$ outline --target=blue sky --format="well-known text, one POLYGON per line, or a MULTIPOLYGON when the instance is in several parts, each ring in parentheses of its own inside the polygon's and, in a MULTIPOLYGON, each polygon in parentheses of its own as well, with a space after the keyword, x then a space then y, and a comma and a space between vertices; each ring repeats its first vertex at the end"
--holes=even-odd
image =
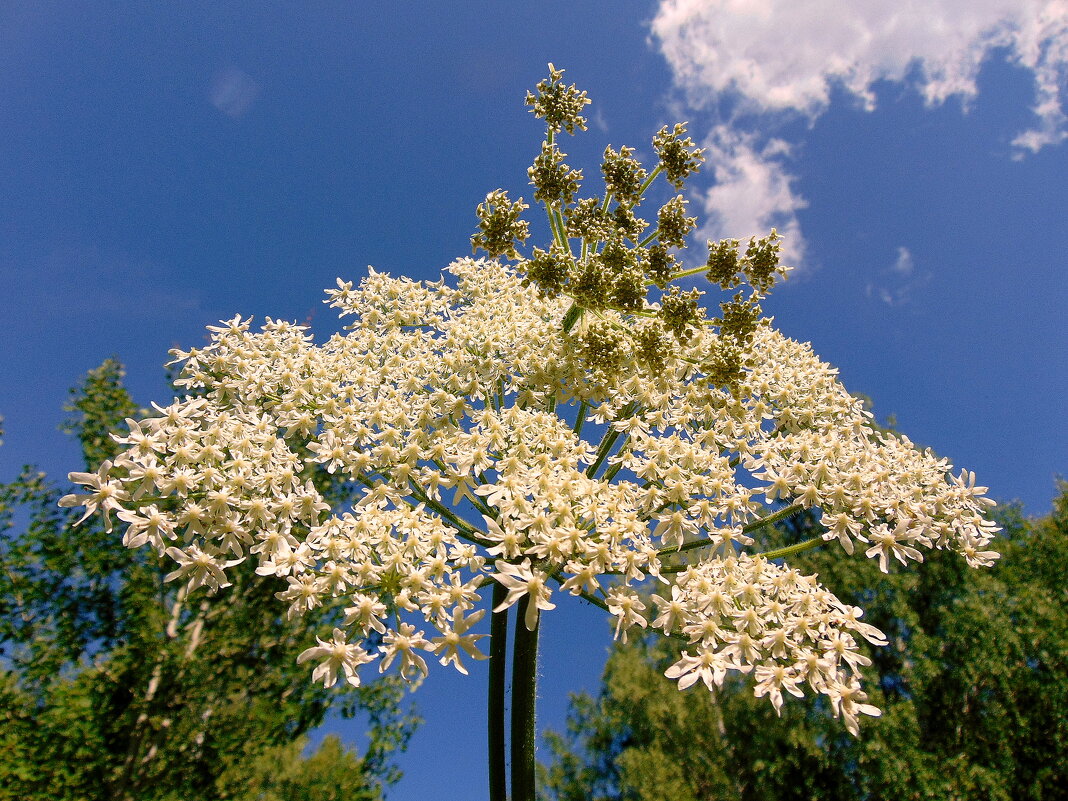
MULTIPOLYGON (((0 4, 0 406, 5 430, 0 479, 33 461, 57 477, 78 466, 76 448, 56 431, 66 390, 110 354, 126 362, 130 389, 141 403, 167 398, 163 365, 168 348, 202 343, 205 325, 237 313, 311 321, 324 334, 336 326, 320 299, 337 276, 358 280, 367 267, 431 279, 452 259, 468 254, 476 203, 498 186, 529 198, 525 173, 543 133, 521 102, 551 60, 592 96, 590 131, 563 145, 590 176, 605 145, 631 144, 648 154, 650 137, 660 125, 685 119, 713 157, 691 189, 705 236, 749 236, 777 224, 799 269, 766 305, 780 327, 840 368, 846 387, 874 398, 877 415, 895 414, 901 431, 975 473, 996 499, 1019 499, 1032 515, 1047 512, 1068 443, 1068 341, 1062 316, 1068 296, 1068 148, 1061 99, 1068 67, 1068 11, 1038 0, 897 3, 893 13, 872 8, 821 14, 824 3, 681 1, 669 2, 411 3, 373 9, 366 4, 114 3, 75 6, 38 0, 0 4)), ((466 678, 437 671, 415 697, 427 722, 402 760, 407 775, 392 798, 480 797, 484 794, 483 674, 466 678)), ((545 618, 541 722, 560 728, 569 691, 595 686, 609 640, 608 627, 595 610, 576 607, 545 618)))

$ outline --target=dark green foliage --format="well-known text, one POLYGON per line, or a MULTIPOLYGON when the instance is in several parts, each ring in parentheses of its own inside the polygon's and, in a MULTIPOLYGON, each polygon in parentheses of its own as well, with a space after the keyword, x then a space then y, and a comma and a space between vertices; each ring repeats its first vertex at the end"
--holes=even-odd
MULTIPOLYGON (((682 692, 661 674, 673 660, 669 646, 654 638, 616 647, 606 667, 600 697, 574 696, 567 735, 548 735, 555 761, 543 771, 545 797, 557 799, 699 800, 884 799, 1058 799, 1068 795, 1068 542, 1068 485, 1063 485, 1051 517, 1026 521, 1012 508, 999 512, 1005 532, 998 546, 1004 556, 992 570, 971 570, 954 554, 934 552, 925 564, 883 575, 871 559, 847 558, 833 545, 791 557, 791 564, 814 573, 842 598, 866 608, 865 620, 886 631, 891 645, 869 650, 875 664, 865 672, 868 691, 884 716, 864 721, 859 740, 849 736, 821 702, 787 701, 780 719, 766 700, 752 698, 751 683, 733 681, 714 697, 701 686, 682 692)), ((782 545, 810 537, 817 531, 811 514, 789 520, 781 532, 782 545)))
POLYGON ((303 738, 265 752, 254 762, 251 782, 245 791, 234 797, 235 801, 372 801, 380 797, 376 790, 368 786, 364 772, 364 764, 358 754, 346 748, 336 736, 330 735, 323 740, 318 749, 307 758, 302 757, 307 741, 303 738))
MULTIPOLYGON (((400 778, 391 757, 404 748, 417 720, 400 707, 404 691, 397 683, 381 682, 357 689, 327 690, 311 683, 307 669, 295 665, 296 656, 330 625, 329 612, 294 623, 284 621, 284 605, 273 597, 278 586, 255 575, 251 564, 234 573, 233 585, 212 597, 202 590, 188 595, 162 580, 166 570, 151 550, 124 548, 119 531, 105 532, 96 516, 75 528, 75 515, 55 505, 62 492, 30 469, 0 491, 0 799, 70 799, 331 798, 276 789, 314 781, 330 783, 336 771, 326 751, 304 761, 300 756, 299 737, 320 723, 331 704, 342 704, 342 714, 368 716, 370 745, 365 755, 335 754, 346 768, 346 798, 378 798, 382 787, 400 778), (281 770, 267 795, 248 795, 268 763, 281 770)), ((90 373, 82 389, 73 394, 68 430, 80 439, 87 464, 94 465, 114 454, 116 445, 106 434, 137 411, 121 384, 122 368, 111 360, 90 373)), ((313 477, 334 501, 343 497, 346 488, 322 473, 313 477)))

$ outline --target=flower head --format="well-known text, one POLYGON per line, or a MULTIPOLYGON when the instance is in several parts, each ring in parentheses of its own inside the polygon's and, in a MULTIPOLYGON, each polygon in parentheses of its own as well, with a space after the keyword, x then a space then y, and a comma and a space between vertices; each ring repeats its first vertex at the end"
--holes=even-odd
MULTIPOLYGON (((766 528, 792 510, 818 509, 824 529, 813 544, 836 543, 853 558, 857 541, 882 568, 922 560, 927 549, 953 549, 975 567, 995 560, 984 486, 905 438, 874 430, 868 413, 806 344, 789 339, 760 317, 759 301, 785 269, 778 264, 778 235, 752 240, 741 256, 737 239, 711 245, 707 267, 680 272, 669 248, 680 248, 694 224, 680 195, 662 207, 650 235, 634 211, 651 179, 626 149, 605 151, 606 199, 576 199, 580 178, 548 137, 531 175, 554 232, 554 243, 511 266, 494 259, 459 259, 435 282, 418 282, 370 270, 360 283, 339 280, 326 299, 349 324, 319 345, 304 326, 269 319, 257 330, 241 316, 211 327, 209 345, 175 354, 183 397, 128 426, 121 453, 94 473, 70 474, 84 489, 59 501, 125 524, 125 543, 149 547, 176 565, 166 579, 216 591, 229 585, 228 570, 249 558, 264 581, 274 581, 291 620, 324 606, 345 610, 343 623, 298 661, 320 660, 314 681, 356 683, 358 665, 373 661, 416 682, 428 673, 424 652, 465 673, 462 657, 481 658, 474 629, 486 613, 473 610, 489 583, 507 590, 498 613, 526 598, 523 625, 534 631, 541 613, 555 609, 553 585, 601 606, 616 618, 616 636, 650 627, 688 641, 667 675, 683 686, 718 686, 730 671, 753 674, 756 693, 780 708, 786 696, 822 692, 852 732, 860 714, 877 714, 860 689, 858 675, 867 662, 857 642, 885 643, 885 636, 812 578, 759 554, 766 528), (698 291, 682 291, 672 282, 705 270, 715 284, 736 294, 710 319, 698 291), (311 480, 318 472, 355 486, 350 505, 332 505, 311 480), (636 590, 648 579, 667 585, 648 608, 636 590)), ((518 213, 526 206, 497 191, 480 208, 476 246, 514 259, 528 232, 518 213)), ((585 96, 551 73, 530 101, 552 134, 584 127, 585 96)), ((699 166, 701 153, 678 125, 656 135, 660 172, 676 186, 699 166)))

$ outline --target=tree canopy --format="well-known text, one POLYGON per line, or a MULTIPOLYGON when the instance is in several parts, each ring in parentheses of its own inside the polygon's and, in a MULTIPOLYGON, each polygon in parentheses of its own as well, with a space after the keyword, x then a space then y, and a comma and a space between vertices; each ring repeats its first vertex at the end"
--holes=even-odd
MULTIPOLYGON (((230 591, 214 595, 164 584, 165 566, 152 551, 129 548, 94 517, 75 526, 77 515, 55 505, 62 492, 38 471, 27 467, 15 481, 0 486, 0 799, 286 799, 319 798, 374 799, 400 775, 392 757, 405 746, 418 720, 402 704, 404 688, 393 678, 335 692, 310 683, 295 659, 312 633, 330 625, 329 612, 289 622, 271 584, 257 579, 252 568, 234 570, 230 591), (345 748, 335 737, 306 759, 304 734, 321 723, 332 703, 348 716, 359 714, 369 721, 369 745, 361 755, 345 748)), ((122 367, 111 359, 89 374, 83 386, 72 392, 67 430, 79 439, 87 465, 96 466, 118 448, 108 433, 141 414, 121 384, 122 367)), ((307 473, 327 498, 341 497, 345 488, 322 470, 307 473)))

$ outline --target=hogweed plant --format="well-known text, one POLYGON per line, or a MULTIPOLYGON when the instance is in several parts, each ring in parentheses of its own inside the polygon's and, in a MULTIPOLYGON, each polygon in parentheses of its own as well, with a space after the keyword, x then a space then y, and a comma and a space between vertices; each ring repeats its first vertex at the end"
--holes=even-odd
POLYGON ((294 619, 321 605, 336 609, 336 626, 300 655, 315 681, 360 683, 361 671, 391 669, 417 684, 432 658, 465 674, 470 660, 489 659, 489 782, 493 801, 507 798, 505 740, 511 747, 511 798, 534 798, 535 674, 539 617, 570 594, 602 608, 615 619, 615 636, 652 628, 678 640, 679 658, 666 672, 683 690, 701 681, 712 691, 732 672, 752 675, 755 691, 780 709, 786 695, 821 694, 855 736, 860 715, 879 715, 862 690, 859 639, 885 646, 885 636, 816 581, 782 562, 792 553, 829 544, 888 563, 922 561, 924 548, 955 549, 974 568, 996 560, 984 491, 968 472, 953 476, 948 462, 872 425, 870 415, 808 347, 776 332, 758 304, 788 269, 779 263, 779 236, 710 242, 705 265, 688 269, 679 256, 696 224, 681 189, 704 159, 682 125, 661 129, 653 139, 657 165, 647 172, 629 147, 604 150, 604 196, 580 197, 581 172, 566 165, 557 138, 587 128, 581 113, 589 100, 551 66, 527 101, 548 132, 529 172, 534 199, 546 209, 552 241, 524 255, 527 204, 495 190, 479 205, 474 247, 489 257, 457 259, 440 281, 425 284, 372 271, 357 285, 339 280, 326 301, 350 319, 345 332, 316 345, 305 327, 269 319, 257 332, 240 316, 210 328, 209 346, 173 353, 186 394, 115 437, 126 449, 94 473, 70 474, 85 490, 60 501, 120 525, 126 546, 150 546, 173 568, 165 578, 214 593, 228 586, 228 570, 250 558, 294 619), (806 509, 818 509, 823 535, 789 547, 761 551, 761 540, 775 522, 806 509), (353 505, 331 509, 309 478, 321 469, 351 482, 353 505), (652 224, 637 215, 648 188, 661 176, 678 193, 658 208, 652 224), (701 274, 725 296, 711 318, 698 290, 679 286, 701 274), (505 660, 511 624, 513 674, 510 706, 505 703, 505 660))

